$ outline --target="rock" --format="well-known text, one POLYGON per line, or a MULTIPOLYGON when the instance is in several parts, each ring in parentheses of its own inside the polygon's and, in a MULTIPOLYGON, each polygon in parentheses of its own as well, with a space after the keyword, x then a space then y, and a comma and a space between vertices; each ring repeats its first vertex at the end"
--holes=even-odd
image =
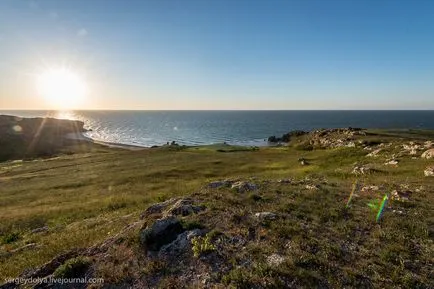
POLYGON ((317 185, 313 185, 307 184, 305 187, 306 189, 311 190, 318 190, 319 188, 319 186, 317 185))
POLYGON ((282 256, 278 254, 273 254, 267 257, 267 264, 270 266, 278 266, 282 264, 285 260, 286 259, 282 256))
POLYGON ((225 180, 223 181, 218 181, 210 182, 208 185, 208 187, 213 189, 221 187, 226 187, 231 185, 232 183, 231 181, 225 180))
POLYGON ((392 165, 396 166, 398 163, 398 161, 396 160, 388 160, 390 161, 386 161, 385 164, 386 165, 392 165))
POLYGON ((432 142, 434 141, 426 141, 424 144, 424 148, 428 149, 432 147, 434 143, 432 142))
POLYGON ((140 216, 142 220, 144 217, 154 214, 164 214, 165 216, 178 215, 186 216, 193 213, 197 213, 205 209, 205 206, 197 206, 193 205, 194 201, 192 199, 186 198, 182 199, 178 198, 172 198, 166 201, 149 206, 140 216))
POLYGON ((361 192, 372 192, 379 191, 379 187, 374 185, 369 185, 371 186, 365 186, 361 188, 361 192))
POLYGON ((434 166, 430 166, 432 167, 427 167, 424 171, 424 175, 427 176, 434 176, 434 166))
POLYGON ((368 157, 377 157, 380 151, 381 153, 382 149, 380 148, 378 149, 377 149, 373 151, 366 155, 368 157))
POLYGON ((425 159, 430 159, 434 157, 434 148, 430 149, 429 149, 422 154, 421 157, 425 159))
POLYGON ((356 147, 356 144, 353 142, 349 142, 346 146, 347 147, 351 147, 349 148, 356 147))
POLYGON ((10 252, 15 253, 20 252, 24 250, 33 248, 38 247, 36 243, 29 243, 31 244, 27 244, 23 246, 13 250, 10 252))
POLYGON ((149 215, 156 214, 160 214, 170 205, 174 203, 179 199, 177 198, 173 198, 166 201, 160 203, 154 204, 147 208, 140 216, 141 219, 149 215))
POLYGON ((302 166, 308 165, 308 164, 307 160, 303 158, 299 158, 298 160, 302 166))
POLYGON ((370 167, 365 165, 366 166, 355 166, 352 171, 352 174, 358 175, 362 175, 369 174, 375 171, 374 169, 370 167))
POLYGON ((47 232, 49 229, 49 227, 48 226, 44 226, 44 227, 37 228, 32 230, 31 233, 34 234, 43 232, 47 232))
POLYGON ((256 185, 252 183, 241 181, 239 181, 232 184, 231 188, 234 189, 235 189, 240 193, 242 193, 248 191, 252 191, 257 189, 257 185, 256 185))
POLYGON ((269 212, 258 212, 260 213, 255 213, 255 215, 254 215, 257 219, 262 220, 273 220, 277 219, 277 215, 275 213, 269 212))
POLYGON ((393 200, 404 201, 408 201, 410 197, 412 194, 412 192, 408 190, 404 191, 401 191, 395 190, 391 192, 391 197, 393 200))
POLYGON ((162 246, 159 252, 159 257, 166 256, 174 256, 178 255, 186 250, 186 248, 192 243, 190 242, 193 237, 196 237, 201 235, 201 230, 197 229, 193 229, 195 230, 186 231, 178 235, 176 239, 172 242, 166 245, 162 246))
POLYGON ((151 251, 157 251, 164 245, 168 244, 172 242, 183 232, 183 228, 178 219, 172 216, 168 217, 162 218, 154 222, 151 226, 141 230, 140 235, 140 240, 141 244, 151 251))
POLYGON ((171 215, 175 216, 179 215, 186 216, 195 213, 197 213, 205 209, 205 206, 197 206, 193 205, 193 201, 190 199, 181 199, 177 201, 176 201, 171 208, 170 207, 166 213, 166 215, 170 216, 171 215))
POLYGON ((280 179, 276 182, 278 183, 282 183, 289 184, 293 181, 290 179, 280 179))

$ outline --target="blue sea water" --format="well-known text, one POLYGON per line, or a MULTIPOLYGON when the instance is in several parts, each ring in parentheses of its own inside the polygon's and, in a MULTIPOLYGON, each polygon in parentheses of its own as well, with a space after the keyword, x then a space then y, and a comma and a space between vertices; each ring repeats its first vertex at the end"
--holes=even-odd
POLYGON ((86 133, 87 136, 96 140, 114 143, 135 145, 148 147, 154 145, 161 145, 167 142, 175 141, 180 144, 193 145, 209 144, 226 142, 230 144, 251 145, 266 145, 266 137, 273 135, 279 136, 292 130, 310 130, 322 128, 354 127, 371 128, 425 128, 434 129, 434 111, 82 111, 66 112, 44 111, 0 111, 0 114, 7 114, 25 117, 47 116, 81 120, 85 122, 85 128, 93 130, 86 133))

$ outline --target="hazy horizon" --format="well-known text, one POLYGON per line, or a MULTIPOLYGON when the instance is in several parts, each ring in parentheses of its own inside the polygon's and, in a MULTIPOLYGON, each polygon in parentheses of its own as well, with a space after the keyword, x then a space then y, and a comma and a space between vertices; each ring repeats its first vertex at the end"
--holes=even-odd
POLYGON ((0 4, 0 110, 434 110, 434 83, 431 78, 434 73, 434 18, 434 3, 429 1, 299 1, 261 0, 181 1, 132 1, 98 0, 88 1, 22 0, 3 0, 0 4))

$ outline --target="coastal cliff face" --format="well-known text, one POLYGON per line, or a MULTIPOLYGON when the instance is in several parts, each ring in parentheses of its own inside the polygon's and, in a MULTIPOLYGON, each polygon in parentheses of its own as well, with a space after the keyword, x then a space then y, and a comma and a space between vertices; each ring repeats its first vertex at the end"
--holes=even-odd
POLYGON ((79 121, 52 119, 54 118, 22 118, 14 116, 4 115, 0 115, 0 161, 33 157, 53 154, 59 151, 68 141, 64 136, 69 133, 79 133, 85 131, 83 122, 79 121))

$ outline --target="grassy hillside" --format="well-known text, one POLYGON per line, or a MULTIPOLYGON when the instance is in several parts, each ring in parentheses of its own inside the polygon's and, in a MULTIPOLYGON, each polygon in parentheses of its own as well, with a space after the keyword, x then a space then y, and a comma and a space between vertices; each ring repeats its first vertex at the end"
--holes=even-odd
POLYGON ((434 177, 424 177, 424 169, 434 161, 420 158, 427 140, 434 140, 431 131, 376 131, 354 138, 355 147, 318 148, 307 145, 306 135, 293 139, 288 145, 258 149, 220 145, 196 147, 171 146, 137 151, 111 149, 89 145, 77 153, 30 161, 11 161, 0 163, 0 279, 17 276, 24 271, 41 265, 56 256, 74 248, 87 248, 118 234, 125 226, 138 220, 140 215, 148 206, 174 197, 189 196, 206 207, 205 211, 182 218, 183 226, 201 229, 209 234, 210 252, 194 257, 190 250, 177 261, 154 259, 148 256, 138 240, 140 226, 153 223, 155 217, 146 219, 105 252, 107 258, 91 257, 92 276, 101 277, 111 284, 159 286, 168 287, 178 284, 192 284, 183 279, 191 268, 197 286, 238 287, 279 287, 284 286, 307 287, 382 287, 427 288, 433 285, 430 271, 432 267, 434 223, 432 212, 434 207, 434 177), (228 187, 212 189, 207 186, 212 180, 239 179, 254 184, 256 188, 242 194, 228 187), (391 198, 379 223, 375 219, 377 209, 369 208, 368 203, 377 205, 386 193, 394 191, 411 192, 408 199, 391 198), (277 216, 274 220, 259 220, 253 216, 259 212, 271 212, 277 216), (355 180, 360 184, 348 209, 346 204, 355 180), (355 166, 369 166, 370 170, 363 174, 352 174, 355 166), (420 145, 414 156, 404 146, 420 145), (391 159, 398 160, 398 165, 384 165, 391 159), (366 155, 380 148, 380 152, 371 158, 366 155))

